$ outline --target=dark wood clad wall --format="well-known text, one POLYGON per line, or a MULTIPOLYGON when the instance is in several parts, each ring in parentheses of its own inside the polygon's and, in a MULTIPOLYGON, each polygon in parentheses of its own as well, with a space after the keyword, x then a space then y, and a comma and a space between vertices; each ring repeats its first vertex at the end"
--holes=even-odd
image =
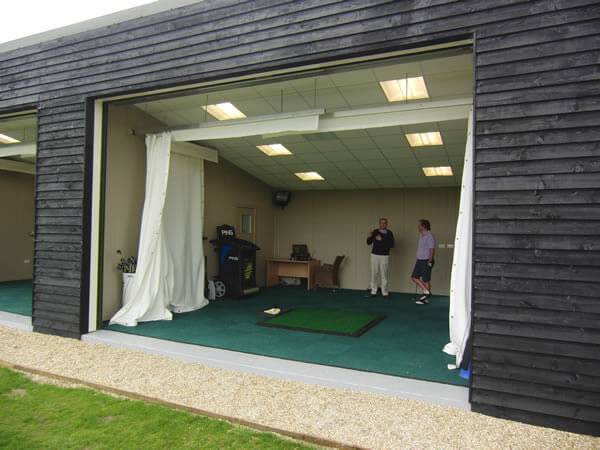
POLYGON ((594 434, 600 431, 600 113, 600 6, 596 0, 460 0, 415 0, 395 1, 359 0, 247 1, 221 0, 210 1, 0 54, 0 114, 31 105, 38 107, 39 129, 33 325, 37 331, 76 337, 87 330, 87 281, 85 275, 89 261, 89 157, 91 148, 86 130, 86 98, 210 80, 461 39, 474 37, 476 177, 472 403, 474 410, 498 416, 594 434))

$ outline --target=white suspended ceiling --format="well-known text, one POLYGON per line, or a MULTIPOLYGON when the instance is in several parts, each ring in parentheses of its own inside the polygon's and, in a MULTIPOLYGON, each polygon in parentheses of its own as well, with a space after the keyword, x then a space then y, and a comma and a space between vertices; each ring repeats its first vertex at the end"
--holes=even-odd
POLYGON ((410 188, 460 185, 467 131, 467 117, 473 92, 472 54, 454 51, 450 54, 413 56, 394 63, 246 87, 235 88, 137 103, 138 108, 164 123, 166 128, 177 129, 178 139, 192 140, 206 147, 216 149, 220 156, 274 188, 295 190, 318 189, 341 189, 410 188), (431 99, 400 103, 387 101, 378 81, 423 75, 431 99), (230 101, 248 117, 234 127, 235 120, 219 122, 207 113, 201 106, 230 101), (405 134, 439 130, 444 141, 442 146, 410 148, 405 134), (293 132, 277 133, 277 126, 265 117, 284 121, 305 111, 305 122, 293 132), (386 111, 396 109, 402 118, 364 125, 367 111, 386 111), (260 151, 256 146, 280 143, 291 151, 292 155, 269 157, 260 151), (449 177, 425 177, 422 168, 432 166, 451 166, 454 175, 449 177), (302 182, 293 173, 315 171, 324 177, 326 181, 302 182), (332 119, 345 117, 347 123, 354 114, 357 129, 348 129, 332 119), (435 108, 445 104, 463 108, 450 110, 445 115, 435 108), (318 124, 314 124, 314 115, 306 114, 313 112, 320 116, 318 124), (241 130, 249 127, 248 136, 241 130), (332 131, 327 130, 324 124, 329 124, 332 131), (403 125, 383 126, 394 123, 403 125))

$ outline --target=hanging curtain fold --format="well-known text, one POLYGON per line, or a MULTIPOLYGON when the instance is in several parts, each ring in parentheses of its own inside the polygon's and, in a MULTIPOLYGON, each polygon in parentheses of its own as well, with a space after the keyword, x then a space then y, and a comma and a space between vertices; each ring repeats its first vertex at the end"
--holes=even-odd
POLYGON ((471 110, 468 121, 468 133, 465 153, 459 211, 455 240, 450 288, 449 329, 450 342, 443 348, 444 352, 456 356, 456 364, 458 368, 461 364, 469 336, 471 325, 471 291, 472 257, 473 207, 473 118, 471 110))
POLYGON ((168 132, 146 136, 147 167, 144 203, 138 250, 138 263, 134 279, 128 287, 123 307, 111 319, 109 323, 135 327, 139 321, 172 320, 172 311, 179 312, 191 311, 205 306, 208 302, 204 296, 204 258, 202 244, 203 214, 203 161, 171 153, 171 134, 168 132))

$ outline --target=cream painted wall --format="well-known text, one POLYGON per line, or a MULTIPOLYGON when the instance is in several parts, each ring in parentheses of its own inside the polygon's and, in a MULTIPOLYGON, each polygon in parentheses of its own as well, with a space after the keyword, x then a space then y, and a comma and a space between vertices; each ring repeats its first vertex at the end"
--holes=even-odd
POLYGON ((34 240, 31 234, 34 230, 34 175, 5 171, 0 171, 0 211, 2 211, 2 218, 0 222, 0 276, 0 282, 7 281, 31 279, 33 274, 33 250, 34 240), (30 261, 25 264, 25 260, 30 261))
MULTIPOLYGON (((407 189, 336 191, 306 191, 294 192, 288 206, 283 210, 275 210, 275 257, 289 258, 292 243, 306 243, 313 257, 327 263, 332 263, 336 255, 346 255, 340 271, 340 281, 343 288, 358 289, 367 289, 369 285, 370 263, 370 247, 366 245, 367 233, 378 226, 378 217, 387 217, 395 238, 395 246, 390 255, 390 291, 413 293, 415 289, 410 277, 415 260, 418 240, 417 221, 421 218, 429 219, 438 244, 454 243, 460 191, 456 188, 432 188, 428 189, 407 189)), ((436 253, 436 265, 432 274, 433 293, 448 295, 453 250, 437 248, 436 253)))
MULTIPOLYGON (((239 233, 238 216, 238 207, 247 207, 256 209, 255 242, 261 249, 257 253, 257 283, 262 286, 265 282, 266 259, 274 257, 274 214, 275 208, 272 202, 272 191, 270 187, 225 160, 221 159, 218 164, 205 162, 205 218, 204 231, 209 240, 216 238, 216 226, 224 224, 234 225, 239 233)), ((218 256, 213 247, 207 240, 205 246, 205 253, 208 258, 208 273, 210 279, 218 274, 218 256)))
MULTIPOLYGON (((106 192, 105 196, 102 301, 102 320, 108 320, 121 307, 121 273, 115 268, 119 261, 116 249, 122 249, 124 256, 137 255, 140 225, 144 199, 146 160, 144 137, 129 134, 129 130, 150 130, 165 126, 133 106, 110 106, 108 117, 106 168, 106 192)), ((256 243, 261 249, 257 254, 257 282, 264 286, 265 276, 265 259, 273 256, 274 210, 271 200, 271 188, 223 159, 218 164, 205 161, 205 212, 204 235, 211 239, 216 238, 216 226, 226 223, 237 226, 237 206, 256 208, 256 243)), ((204 247, 208 262, 208 274, 212 279, 218 272, 217 255, 212 245, 206 241, 204 247)))

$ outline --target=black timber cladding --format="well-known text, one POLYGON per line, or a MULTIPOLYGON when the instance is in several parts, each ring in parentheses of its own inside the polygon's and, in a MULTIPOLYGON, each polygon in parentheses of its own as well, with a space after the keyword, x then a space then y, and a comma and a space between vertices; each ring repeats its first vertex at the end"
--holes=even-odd
POLYGON ((0 114, 34 104, 39 109, 33 323, 36 331, 75 337, 87 331, 87 272, 90 251, 89 216, 91 137, 85 127, 92 117, 85 105, 89 98, 225 78, 473 37, 474 41, 475 91, 475 214, 472 409, 492 415, 591 434, 600 434, 600 125, 600 4, 593 0, 495 1, 408 0, 404 1, 349 0, 257 1, 217 0, 197 4, 0 54, 0 114))

